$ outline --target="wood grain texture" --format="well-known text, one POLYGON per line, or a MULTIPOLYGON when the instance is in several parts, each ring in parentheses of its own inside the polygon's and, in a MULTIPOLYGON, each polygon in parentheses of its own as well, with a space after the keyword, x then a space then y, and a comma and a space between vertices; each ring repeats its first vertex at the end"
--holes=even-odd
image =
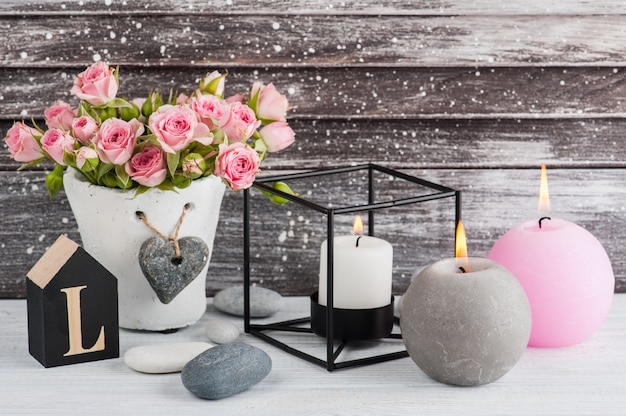
POLYGON ((394 0, 381 2, 376 0, 351 0, 338 2, 323 0, 262 0, 251 3, 244 1, 222 0, 149 0, 130 1, 126 0, 94 1, 39 0, 32 1, 6 0, 0 4, 0 14, 7 15, 62 14, 103 14, 107 15, 118 14, 169 14, 174 11, 178 14, 214 14, 218 15, 241 14, 268 14, 272 15, 309 14, 334 15, 338 14, 405 15, 409 16, 450 14, 454 15, 517 14, 567 14, 623 14, 623 3, 618 0, 564 0, 553 3, 547 3, 543 0, 528 0, 522 3, 514 0, 476 0, 469 3, 463 0, 394 0))
MULTIPOLYGON (((189 92, 196 88, 199 78, 213 69, 228 71, 226 95, 246 94, 254 81, 271 82, 288 95, 292 109, 290 118, 365 118, 369 119, 478 118, 575 118, 620 117, 626 114, 626 71, 620 68, 585 67, 581 68, 534 67, 496 68, 372 68, 294 68, 286 70, 259 67, 253 68, 226 67, 219 65, 213 68, 192 67, 162 68, 146 68, 139 66, 121 66, 120 71, 120 93, 130 97, 144 97, 157 87, 166 97, 172 89, 176 92, 189 92)), ((45 107, 61 98, 77 106, 78 100, 68 94, 74 78, 83 68, 64 67, 60 68, 0 68, 0 77, 6 84, 0 88, 0 119, 28 119, 33 116, 40 117, 45 107)))
MULTIPOLYGON (((193 89, 199 77, 213 69, 228 70, 227 93, 245 92, 253 80, 272 82, 289 96, 297 142, 291 148, 273 155, 264 165, 264 174, 374 162, 462 190, 471 253, 484 256, 497 237, 517 222, 533 217, 539 164, 548 163, 555 215, 581 224, 597 236, 612 257, 618 291, 626 291, 626 251, 620 242, 625 221, 626 123, 626 9, 620 0, 550 2, 546 0, 512 1, 417 0, 332 2, 316 0, 111 1, 9 0, 0 4, 0 128, 2 136, 16 119, 42 119, 44 108, 60 98, 75 103, 68 93, 74 75, 99 58, 121 67, 121 93, 139 97, 157 86, 163 91, 193 89)), ((42 178, 47 165, 25 172, 15 172, 19 164, 0 156, 0 200, 5 213, 0 221, 0 297, 24 296, 24 274, 60 233, 80 241, 75 222, 64 196, 49 201, 42 178)), ((317 223, 291 206, 280 215, 260 220, 258 243, 267 239, 275 243, 255 264, 255 281, 286 294, 306 294, 315 287, 320 232, 317 223)), ((403 292, 414 269, 449 254, 450 207, 426 206, 382 218, 378 231, 398 244, 394 291, 403 292)), ((242 195, 226 193, 215 251, 207 280, 209 294, 242 280, 242 195)), ((359 193, 340 180, 327 198, 356 198, 359 193)), ((318 191, 329 184, 308 184, 302 189, 318 191)))
POLYGON ((565 25, 561 16, 443 16, 427 16, 418 18, 399 16, 240 15, 215 17, 210 15, 122 15, 107 19, 76 15, 69 19, 65 16, 53 14, 40 16, 0 16, 0 35, 5 41, 0 47, 0 65, 13 68, 58 65, 84 66, 101 59, 116 65, 175 66, 185 65, 212 66, 257 66, 260 60, 267 67, 340 66, 383 67, 433 66, 471 66, 475 67, 540 65, 545 66, 624 66, 626 58, 626 35, 623 15, 582 15, 569 19, 565 25))
MULTIPOLYGON (((176 414, 198 415, 205 414, 228 415, 286 416, 297 414, 305 416, 324 415, 379 415, 402 416, 411 414, 476 416, 480 415, 525 416, 530 414, 584 416, 595 415, 622 416, 626 407, 626 397, 623 393, 623 370, 626 366, 626 294, 617 294, 605 323, 586 342, 567 348, 528 348, 515 366, 498 381, 475 388, 454 387, 434 382, 408 358, 359 368, 335 371, 331 374, 321 368, 294 357, 250 335, 242 334, 238 340, 262 349, 272 358, 272 371, 263 381, 244 392, 226 399, 207 402, 194 396, 182 386, 180 374, 151 375, 135 372, 125 365, 122 358, 45 370, 27 353, 26 306, 23 300, 0 300, 0 327, 4 329, 0 342, 0 376, 3 380, 3 411, 11 415, 126 414, 130 408, 137 414, 158 416, 176 414), (39 393, 30 397, 23 392, 31 390, 39 393)), ((209 298, 207 312, 197 324, 172 334, 151 333, 143 331, 120 330, 120 350, 121 356, 132 347, 167 342, 189 342, 206 341, 205 326, 209 319, 225 319, 243 330, 243 319, 216 312, 209 298)), ((281 311, 264 323, 308 316, 309 306, 305 297, 283 298, 281 311)), ((342 359, 356 358, 398 349, 397 342, 361 343, 342 352, 342 359)), ((318 356, 324 356, 325 339, 295 333, 283 340, 318 356)))

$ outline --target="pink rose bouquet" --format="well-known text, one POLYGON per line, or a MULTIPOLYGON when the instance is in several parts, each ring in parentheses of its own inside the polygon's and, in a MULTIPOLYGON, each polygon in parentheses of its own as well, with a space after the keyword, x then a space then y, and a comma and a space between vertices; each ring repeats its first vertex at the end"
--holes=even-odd
MULTIPOLYGON (((118 70, 98 61, 75 77, 71 93, 80 100, 76 106, 59 100, 44 111, 46 130, 33 123, 32 127, 21 121, 14 124, 4 138, 12 157, 17 161, 25 163, 20 169, 35 165, 47 159, 57 164, 45 181, 52 196, 61 189, 63 169, 67 166, 79 170, 92 184, 123 189, 133 189, 139 194, 153 187, 164 189, 186 188, 193 180, 211 175, 217 175, 234 191, 250 187, 268 153, 281 150, 293 143, 295 134, 287 122, 288 100, 271 84, 254 83, 247 94, 238 94, 224 99, 226 75, 215 71, 202 78, 196 91, 181 94, 165 103, 158 92, 128 100, 117 97, 119 84, 118 70)), ((281 190, 291 192, 282 184, 278 184, 281 190)))

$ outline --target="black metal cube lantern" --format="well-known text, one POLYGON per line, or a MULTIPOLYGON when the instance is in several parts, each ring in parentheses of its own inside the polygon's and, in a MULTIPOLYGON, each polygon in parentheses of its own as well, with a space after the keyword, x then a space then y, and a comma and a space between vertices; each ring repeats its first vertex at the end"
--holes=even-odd
POLYGON ((311 295, 311 316, 267 324, 252 323, 250 311, 251 259, 251 214, 253 210, 250 189, 244 190, 244 331, 249 333, 293 355, 323 367, 330 371, 382 362, 409 356, 405 349, 351 360, 339 361, 339 356, 352 341, 367 340, 401 340, 401 334, 393 332, 393 326, 399 322, 393 316, 393 296, 390 305, 381 308, 360 310, 335 309, 333 295, 333 262, 335 217, 344 214, 367 213, 367 235, 374 236, 375 213, 382 210, 444 198, 455 198, 455 228, 461 216, 461 196, 459 191, 394 170, 374 164, 361 165, 258 178, 251 187, 266 194, 284 198, 309 210, 317 211, 326 219, 327 257, 326 306, 318 303, 317 292, 311 295), (278 181, 287 182, 291 180, 314 178, 321 180, 331 180, 334 175, 348 174, 354 172, 367 174, 367 202, 353 204, 337 201, 313 202, 310 198, 291 195, 274 188, 271 184, 278 181), (291 332, 326 338, 326 359, 321 359, 280 341, 272 332, 291 332), (378 198, 384 187, 376 183, 375 174, 386 175, 393 180, 406 182, 428 189, 427 193, 378 198))

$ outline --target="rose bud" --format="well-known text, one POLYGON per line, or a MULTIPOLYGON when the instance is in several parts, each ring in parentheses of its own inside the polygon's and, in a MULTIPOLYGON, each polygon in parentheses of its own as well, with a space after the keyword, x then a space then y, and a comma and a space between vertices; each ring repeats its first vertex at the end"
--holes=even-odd
POLYGON ((202 176, 206 170, 207 166, 206 162, 200 154, 196 153, 191 153, 183 158, 182 164, 183 176, 193 179, 196 179, 202 176))
POLYGON ((82 147, 76 151, 76 166, 81 170, 85 172, 90 172, 96 169, 99 163, 98 153, 92 148, 84 146, 86 147, 82 147))

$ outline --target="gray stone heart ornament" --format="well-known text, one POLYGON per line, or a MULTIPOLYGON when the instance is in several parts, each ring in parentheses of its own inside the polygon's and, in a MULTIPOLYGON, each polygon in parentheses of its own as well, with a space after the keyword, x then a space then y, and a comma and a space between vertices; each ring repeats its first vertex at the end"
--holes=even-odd
POLYGON ((175 256, 174 242, 159 236, 148 238, 141 246, 138 257, 140 266, 147 280, 162 303, 168 304, 188 285, 199 275, 207 262, 209 255, 209 248, 203 240, 197 237, 185 237, 178 239, 180 251, 180 256, 175 256))

